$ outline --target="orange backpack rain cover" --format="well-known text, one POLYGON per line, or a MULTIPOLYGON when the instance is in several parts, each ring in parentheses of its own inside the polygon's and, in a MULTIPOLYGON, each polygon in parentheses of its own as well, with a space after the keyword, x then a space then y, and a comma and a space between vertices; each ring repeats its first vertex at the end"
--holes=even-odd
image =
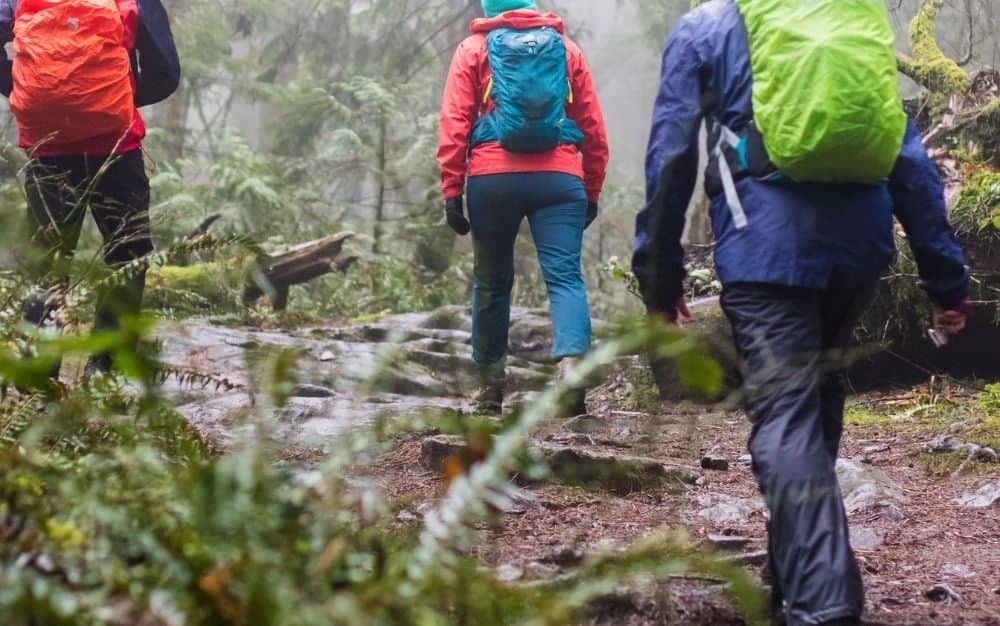
POLYGON ((9 104, 20 129, 22 143, 34 146, 42 143, 71 144, 102 136, 125 135, 130 128, 135 111, 129 54, 124 44, 124 29, 116 0, 20 0, 15 17, 14 33, 13 88, 9 104))

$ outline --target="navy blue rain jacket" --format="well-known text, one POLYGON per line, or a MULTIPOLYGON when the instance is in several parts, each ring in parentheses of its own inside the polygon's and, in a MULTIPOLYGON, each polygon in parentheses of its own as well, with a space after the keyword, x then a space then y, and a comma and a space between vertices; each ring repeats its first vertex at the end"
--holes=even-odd
MULTIPOLYGON (((921 284, 936 304, 955 308, 966 300, 969 274, 965 258, 947 218, 942 180, 911 122, 898 163, 885 185, 775 184, 736 174, 736 185, 750 225, 737 230, 722 191, 717 160, 711 159, 705 179, 716 243, 715 259, 721 283, 756 282, 808 288, 825 288, 834 270, 856 278, 860 288, 871 282, 890 263, 895 252, 893 216, 902 224, 919 266, 921 284)), ((752 119, 752 78, 747 31, 733 0, 712 0, 683 17, 666 44, 660 90, 656 101, 646 164, 647 204, 638 215, 633 264, 649 308, 673 312, 685 275, 683 250, 680 243, 687 209, 696 184, 700 123, 707 118, 711 145, 719 122, 739 134, 752 119)))

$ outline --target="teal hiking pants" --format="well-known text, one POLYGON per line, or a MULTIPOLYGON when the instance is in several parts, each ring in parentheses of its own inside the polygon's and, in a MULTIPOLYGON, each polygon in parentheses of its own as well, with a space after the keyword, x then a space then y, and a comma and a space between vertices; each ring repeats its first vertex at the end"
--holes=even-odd
POLYGON ((487 367, 501 363, 507 355, 512 291, 514 280, 514 250, 521 222, 526 217, 529 222, 550 300, 553 329, 552 356, 556 359, 581 356, 589 350, 591 342, 591 322, 585 284, 581 267, 582 244, 588 202, 582 179, 562 173, 512 173, 470 177, 468 184, 468 205, 475 255, 472 311, 473 325, 473 357, 477 364, 487 367))

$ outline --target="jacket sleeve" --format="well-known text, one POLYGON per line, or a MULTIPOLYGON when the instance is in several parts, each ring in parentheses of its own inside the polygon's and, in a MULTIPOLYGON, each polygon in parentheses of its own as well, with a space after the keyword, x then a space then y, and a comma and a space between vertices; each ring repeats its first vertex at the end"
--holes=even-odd
POLYGON ((567 114, 577 125, 583 133, 584 139, 582 152, 585 188, 590 202, 598 202, 605 182, 610 154, 609 145, 603 113, 591 72, 582 52, 575 44, 571 44, 571 78, 572 98, 567 107, 567 114))
POLYGON ((918 267, 921 285, 934 303, 946 308, 960 308, 967 300, 970 274, 963 251, 948 218, 943 183, 937 170, 930 158, 915 126, 911 122, 908 127, 900 157, 890 177, 889 188, 893 202, 895 215, 903 227, 918 267))
POLYGON ((479 97, 476 93, 476 75, 478 71, 473 40, 468 39, 460 45, 453 58, 446 83, 440 116, 438 153, 437 157, 441 170, 442 189, 445 200, 463 195, 468 171, 469 140, 479 107, 479 97))
POLYGON ((4 96, 9 97, 12 90, 12 61, 7 57, 5 48, 13 39, 13 32, 15 8, 15 0, 0 0, 0 49, 4 49, 3 55, 0 59, 0 91, 4 96))
POLYGON ((655 104, 646 162, 646 204, 637 216, 634 246, 633 267, 647 306, 654 310, 673 312, 677 299, 683 295, 684 265, 684 251, 681 245, 687 210, 696 184, 699 158, 698 136, 703 114, 701 107, 701 57, 696 46, 698 39, 695 27, 688 19, 684 19, 667 41, 663 62, 660 90, 655 104))

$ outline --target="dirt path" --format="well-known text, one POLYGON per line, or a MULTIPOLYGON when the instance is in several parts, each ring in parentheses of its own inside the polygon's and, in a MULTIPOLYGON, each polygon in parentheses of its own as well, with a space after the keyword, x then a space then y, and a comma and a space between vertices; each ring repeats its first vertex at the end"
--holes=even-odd
MULTIPOLYGON (((475 555, 509 581, 544 579, 571 572, 586 554, 621 547, 657 531, 684 529, 697 544, 726 543, 759 576, 766 516, 744 452, 749 428, 740 412, 704 406, 662 405, 656 400, 646 368, 633 358, 617 362, 605 384, 591 394, 589 419, 547 421, 534 435, 536 446, 558 451, 571 466, 582 457, 621 459, 629 468, 612 489, 551 483, 529 489, 526 498, 478 541, 475 555), (700 469, 706 454, 729 466, 725 471, 700 469)), ((964 508, 956 500, 989 484, 1000 488, 1000 463, 965 461, 969 452, 920 453, 926 443, 945 434, 955 436, 944 447, 974 444, 1000 450, 1000 390, 984 396, 941 388, 899 390, 852 399, 839 470, 851 510, 852 534, 867 582, 868 617, 875 623, 899 625, 949 624, 1000 626, 1000 502, 984 508, 964 508), (928 590, 944 584, 956 597, 928 598, 928 590)), ((435 312, 394 317, 350 328, 305 328, 284 332, 188 323, 161 331, 165 361, 182 372, 194 371, 212 377, 203 385, 168 385, 166 389, 194 426, 223 451, 256 432, 245 425, 253 403, 247 389, 253 364, 270 351, 294 348, 300 352, 301 386, 270 432, 279 456, 299 464, 321 459, 344 431, 367 427, 378 417, 399 418, 431 410, 456 416, 476 378, 469 360, 469 320, 462 308, 450 307, 435 312)), ((661 582, 653 595, 638 592, 610 598, 594 607, 593 624, 637 625, 741 623, 717 586, 681 578, 661 582)), ((422 440, 404 442, 369 470, 400 509, 400 525, 417 525, 445 490, 440 474, 422 464, 422 440)), ((522 391, 545 387, 553 371, 546 361, 549 323, 541 311, 518 311, 511 336, 513 385, 522 391)))
MULTIPOLYGON (((920 389, 897 393, 868 395, 852 400, 843 453, 848 469, 882 471, 899 497, 898 506, 892 498, 864 502, 851 516, 857 551, 867 585, 867 619, 873 624, 912 625, 1000 625, 1000 507, 963 508, 955 500, 1000 477, 1000 464, 969 464, 953 477, 962 460, 958 454, 932 455, 919 453, 926 442, 942 433, 955 432, 971 441, 995 445, 1000 434, 975 398, 937 399, 935 406, 920 389), (926 593, 937 585, 948 585, 961 599, 931 600, 926 593)), ((684 528, 696 542, 720 535, 747 540, 738 550, 755 563, 750 569, 759 575, 761 569, 754 553, 765 548, 765 517, 744 450, 749 427, 740 413, 673 406, 654 413, 632 410, 628 381, 617 381, 590 398, 594 417, 583 436, 564 422, 548 423, 537 436, 539 442, 552 441, 619 454, 637 455, 698 467, 705 453, 729 461, 729 471, 702 471, 697 484, 681 488, 653 488, 624 493, 552 485, 531 490, 533 500, 504 517, 500 526, 483 537, 477 556, 514 579, 550 578, 579 562, 582 554, 625 544, 659 530, 684 528)), ((709 624, 740 623, 717 590, 676 580, 669 596, 676 604, 652 609, 636 599, 615 602, 598 624, 709 624)), ((437 475, 420 467, 420 442, 408 442, 384 459, 378 475, 391 496, 412 502, 409 508, 418 513, 422 502, 433 502, 444 487, 437 475)))

